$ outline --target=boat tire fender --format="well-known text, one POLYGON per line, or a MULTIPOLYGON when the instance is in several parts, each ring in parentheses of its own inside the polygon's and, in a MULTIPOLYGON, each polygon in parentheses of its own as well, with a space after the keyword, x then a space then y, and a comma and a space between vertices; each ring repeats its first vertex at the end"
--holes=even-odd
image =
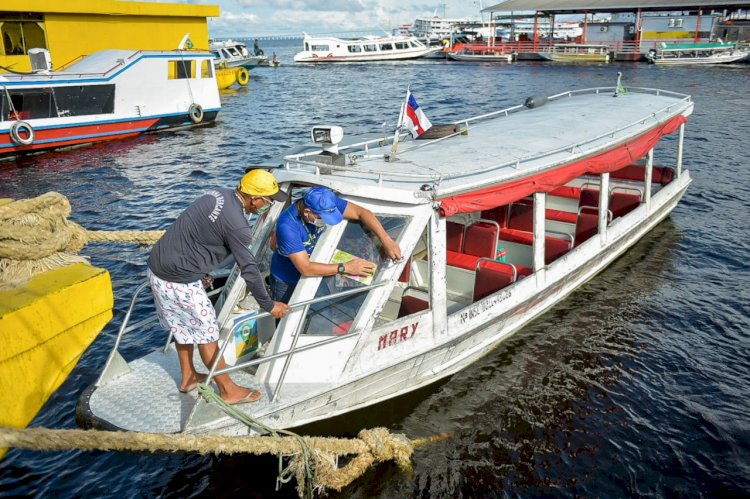
POLYGON ((248 70, 244 67, 239 69, 237 73, 237 81, 240 85, 244 86, 248 84, 250 79, 248 70))
POLYGON ((9 131, 11 140, 18 145, 29 145, 33 143, 35 136, 34 131, 31 125, 24 121, 16 121, 11 126, 9 131))
POLYGON ((538 108, 544 105, 548 102, 548 98, 545 96, 531 96, 526 99, 524 106, 530 109, 538 108))
POLYGON ((198 103, 194 103, 190 105, 188 110, 188 114, 191 121, 196 124, 201 123, 203 120, 204 114, 203 109, 198 103))

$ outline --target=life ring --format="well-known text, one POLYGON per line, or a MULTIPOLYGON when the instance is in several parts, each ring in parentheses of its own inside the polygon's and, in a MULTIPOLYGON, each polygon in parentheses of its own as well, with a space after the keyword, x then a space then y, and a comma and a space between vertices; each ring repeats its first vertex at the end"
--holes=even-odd
POLYGON ((203 109, 198 103, 194 103, 190 105, 188 110, 188 114, 192 122, 196 124, 202 122, 204 115, 203 109))
POLYGON ((33 143, 35 136, 34 131, 31 125, 24 121, 16 121, 11 126, 9 131, 12 141, 19 145, 29 145, 33 143))
POLYGON ((248 70, 243 67, 238 70, 237 75, 237 81, 240 85, 244 86, 248 84, 250 79, 248 70))

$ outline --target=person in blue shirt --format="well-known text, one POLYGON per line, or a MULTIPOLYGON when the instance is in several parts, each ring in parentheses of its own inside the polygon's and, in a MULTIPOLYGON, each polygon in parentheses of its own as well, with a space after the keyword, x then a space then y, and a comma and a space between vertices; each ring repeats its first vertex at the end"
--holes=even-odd
POLYGON ((359 258, 355 258, 345 263, 321 263, 311 261, 309 257, 327 225, 336 225, 344 219, 359 222, 381 240, 386 258, 397 260, 401 259, 401 251, 398 245, 387 233, 378 219, 370 210, 336 196, 330 189, 323 187, 313 187, 307 191, 303 198, 294 203, 281 214, 276 226, 276 247, 272 256, 271 269, 271 291, 273 299, 287 304, 301 276, 330 276, 338 274, 361 275, 369 275, 375 270, 375 263, 359 258))

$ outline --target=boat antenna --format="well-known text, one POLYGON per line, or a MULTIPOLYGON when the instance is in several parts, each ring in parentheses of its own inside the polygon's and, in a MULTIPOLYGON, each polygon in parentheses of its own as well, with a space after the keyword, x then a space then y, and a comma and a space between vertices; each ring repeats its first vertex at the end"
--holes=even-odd
POLYGON ((622 85, 621 80, 622 76, 622 72, 618 72, 617 75, 617 83, 613 97, 618 97, 618 96, 626 94, 627 92, 624 86, 622 85))
POLYGON ((397 159, 396 156, 398 145, 399 138, 399 134, 402 128, 402 124, 409 94, 410 90, 410 85, 407 85, 407 88, 405 98, 400 108, 399 118, 392 142, 391 152, 388 157, 388 161, 394 161, 397 159))

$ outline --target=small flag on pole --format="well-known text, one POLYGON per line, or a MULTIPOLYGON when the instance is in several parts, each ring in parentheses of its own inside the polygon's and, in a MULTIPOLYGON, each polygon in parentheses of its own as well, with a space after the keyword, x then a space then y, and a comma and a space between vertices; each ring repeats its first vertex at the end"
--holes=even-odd
POLYGON ((432 126, 431 123, 409 90, 407 91, 405 111, 403 114, 400 126, 404 127, 415 138, 422 134, 432 126))

